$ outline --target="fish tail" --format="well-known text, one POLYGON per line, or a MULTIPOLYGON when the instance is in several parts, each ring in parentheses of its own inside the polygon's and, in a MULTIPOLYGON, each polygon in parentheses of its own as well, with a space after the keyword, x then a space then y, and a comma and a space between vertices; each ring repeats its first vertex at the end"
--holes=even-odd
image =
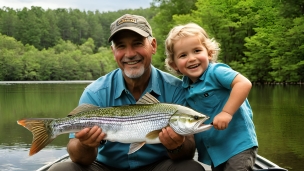
POLYGON ((50 124, 54 119, 49 119, 35 118, 32 118, 28 119, 22 119, 17 121, 18 124, 24 127, 30 131, 31 131, 33 135, 33 139, 29 154, 30 157, 38 152, 51 142, 56 136, 53 135, 53 130, 50 124))

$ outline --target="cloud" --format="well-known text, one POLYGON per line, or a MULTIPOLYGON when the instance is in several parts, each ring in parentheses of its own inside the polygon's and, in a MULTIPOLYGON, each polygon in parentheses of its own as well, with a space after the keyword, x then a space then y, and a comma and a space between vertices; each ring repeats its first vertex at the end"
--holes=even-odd
POLYGON ((53 1, 47 0, 0 0, 1 8, 3 7, 7 7, 15 9, 21 9, 25 7, 30 8, 32 7, 30 6, 38 6, 43 8, 44 9, 70 8, 75 9, 75 8, 88 11, 88 10, 93 11, 99 10, 101 12, 112 11, 116 11, 120 9, 136 9, 141 7, 144 8, 148 8, 153 0, 51 0, 53 1))

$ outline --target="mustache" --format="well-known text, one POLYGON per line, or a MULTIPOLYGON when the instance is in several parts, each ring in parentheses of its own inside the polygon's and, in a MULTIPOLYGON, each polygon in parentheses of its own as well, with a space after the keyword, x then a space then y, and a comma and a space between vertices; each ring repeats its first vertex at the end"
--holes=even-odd
POLYGON ((142 57, 138 55, 130 57, 128 57, 126 56, 122 58, 122 62, 127 62, 139 60, 142 60, 142 57))

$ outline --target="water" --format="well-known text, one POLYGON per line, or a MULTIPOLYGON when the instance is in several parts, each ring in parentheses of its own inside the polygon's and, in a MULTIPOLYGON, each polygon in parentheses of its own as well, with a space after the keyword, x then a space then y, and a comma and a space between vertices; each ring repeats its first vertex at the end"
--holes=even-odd
POLYGON ((0 170, 2 171, 23 170, 21 171, 30 170, 35 170, 44 165, 58 158, 66 153, 66 149, 65 147, 68 142, 68 137, 64 135, 61 135, 55 139, 52 143, 38 153, 30 157, 28 155, 29 150, 32 140, 32 134, 27 130, 21 126, 18 125, 16 121, 23 118, 32 117, 56 118, 65 116, 78 105, 78 101, 82 92, 88 83, 85 82, 81 84, 59 84, 56 81, 56 84, 8 84, 0 85, 0 163, 0 170))
POLYGON ((254 121, 260 147, 259 148, 259 154, 269 159, 280 166, 292 171, 300 171, 304 170, 304 129, 303 125, 304 121, 304 85, 271 85, 269 86, 254 86, 248 98, 254 113, 254 121))
MULTIPOLYGON (((66 146, 68 139, 66 135, 61 135, 55 139, 52 143, 38 153, 29 158, 28 154, 32 139, 32 134, 27 130, 16 123, 17 120, 27 117, 52 117, 56 118, 65 116, 78 105, 78 101, 83 90, 87 86, 88 82, 84 82, 80 84, 75 83, 71 84, 57 82, 53 84, 44 83, 40 84, 0 84, 0 171, 17 170, 35 170, 44 165, 58 158, 66 153, 66 146)), ((248 98, 253 109, 254 115, 254 120, 259 142, 259 154, 277 164, 292 171, 302 171, 304 167, 304 129, 302 125, 304 122, 304 86, 296 85, 285 86, 281 85, 269 86, 259 86, 255 85, 252 89, 248 98)))

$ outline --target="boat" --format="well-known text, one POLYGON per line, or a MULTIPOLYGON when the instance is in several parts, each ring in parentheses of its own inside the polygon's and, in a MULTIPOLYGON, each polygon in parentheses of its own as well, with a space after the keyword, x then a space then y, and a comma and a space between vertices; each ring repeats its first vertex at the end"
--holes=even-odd
MULTIPOLYGON (((257 158, 254 167, 254 171, 289 171, 286 169, 281 167, 265 158, 259 155, 257 155, 257 158)), ((70 160, 69 156, 70 155, 66 154, 64 155, 58 159, 50 163, 43 166, 37 170, 35 171, 47 171, 53 164, 70 160)), ((207 165, 202 164, 206 170, 207 171, 211 171, 211 167, 207 165)))

